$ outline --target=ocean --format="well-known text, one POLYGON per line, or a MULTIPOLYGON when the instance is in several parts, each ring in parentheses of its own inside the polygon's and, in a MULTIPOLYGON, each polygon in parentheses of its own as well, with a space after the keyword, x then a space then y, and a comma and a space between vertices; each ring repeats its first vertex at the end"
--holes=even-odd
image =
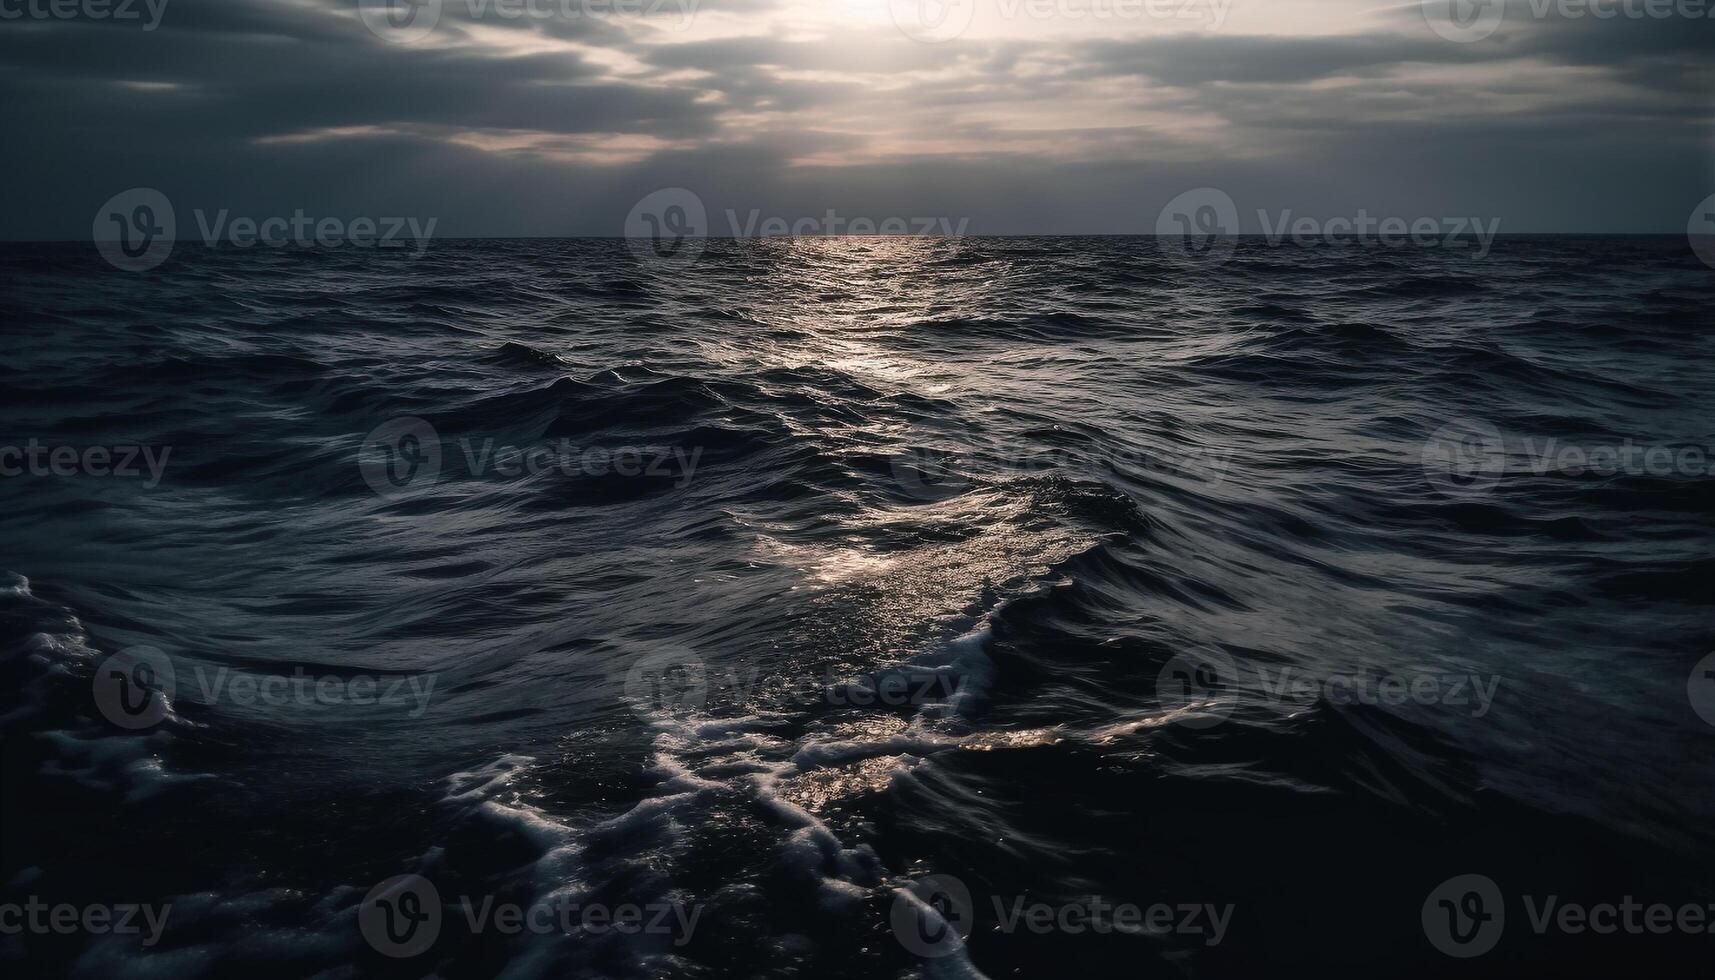
POLYGON ((897 238, 712 239, 683 255, 649 255, 618 239, 436 241, 426 249, 181 246, 157 269, 115 270, 88 243, 0 245, 0 747, 0 958, 11 976, 614 978, 1706 976, 1715 937, 1715 479, 1714 276, 1680 237, 1500 237, 1483 257, 1453 248, 1237 242, 1228 255, 1179 254, 1147 238, 897 238))

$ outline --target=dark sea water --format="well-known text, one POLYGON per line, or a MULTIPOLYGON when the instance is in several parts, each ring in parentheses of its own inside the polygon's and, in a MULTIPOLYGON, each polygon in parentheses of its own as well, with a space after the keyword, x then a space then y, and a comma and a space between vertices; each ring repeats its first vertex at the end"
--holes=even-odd
POLYGON ((0 936, 11 977, 862 977, 1709 976, 1715 937, 1697 927, 1598 933, 1532 925, 1542 903, 1715 904, 1715 616, 1715 484, 1701 460, 1715 443, 1715 276, 1679 238, 1502 238, 1486 258, 1444 249, 1241 244, 1226 264, 1190 264, 1141 238, 713 240, 693 263, 650 264, 612 240, 437 242, 422 256, 366 249, 182 248, 145 274, 110 269, 87 243, 0 248, 0 447, 72 447, 77 464, 0 478, 0 712, 5 763, 0 901, 171 905, 157 937, 68 931, 0 936), (473 929, 469 908, 659 908, 662 928, 473 929), (1476 926, 1466 874, 1499 887, 1506 929, 1481 957, 1448 958, 1434 934, 1476 926), (1168 905, 1172 916, 1082 931, 1004 921, 1019 902, 1051 909, 1168 905), (137 454, 129 476, 87 462, 90 447, 137 454), (428 931, 377 933, 371 905, 428 931))

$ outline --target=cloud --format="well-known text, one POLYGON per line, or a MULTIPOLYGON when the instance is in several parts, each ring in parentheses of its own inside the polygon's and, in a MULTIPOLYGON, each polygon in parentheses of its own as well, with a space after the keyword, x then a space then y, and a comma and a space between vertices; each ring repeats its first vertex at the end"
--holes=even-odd
POLYGON ((1237 198, 1332 206, 1353 191, 1430 210, 1476 200, 1513 216, 1512 227, 1683 227, 1683 209, 1708 193, 1715 36, 1710 21, 1510 19, 1492 39, 1455 45, 1430 33, 1415 6, 1361 19, 1315 20, 1321 33, 1168 32, 1154 22, 1069 31, 1013 21, 942 44, 915 44, 892 27, 882 5, 847 17, 849 0, 704 0, 691 29, 676 33, 663 18, 622 15, 506 19, 449 1, 433 36, 417 44, 392 44, 365 29, 354 0, 172 0, 160 28, 146 33, 111 22, 0 23, 0 123, 17 153, 8 237, 79 237, 98 202, 129 186, 156 186, 231 207, 443 214, 446 233, 605 233, 636 198, 654 188, 695 181, 713 197, 767 209, 853 207, 886 213, 935 206, 923 196, 934 190, 978 230, 1108 229, 1140 200, 1224 178, 1237 198), (1599 215, 1565 181, 1542 176, 1572 153, 1578 171, 1611 164, 1599 215))

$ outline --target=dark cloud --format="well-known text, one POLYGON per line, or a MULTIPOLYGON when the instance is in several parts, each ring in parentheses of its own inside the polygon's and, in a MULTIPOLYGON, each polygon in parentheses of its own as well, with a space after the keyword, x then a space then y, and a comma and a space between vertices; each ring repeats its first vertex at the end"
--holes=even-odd
POLYGON ((3 234, 12 238, 81 236, 100 201, 129 186, 159 186, 175 199, 244 213, 435 214, 446 234, 614 234, 634 200, 659 186, 694 186, 714 207, 782 214, 969 216, 973 231, 1149 231, 1149 207, 1188 187, 1214 184, 1259 207, 1435 214, 1485 208, 1517 230, 1674 230, 1714 184, 1709 140, 1715 70, 1715 21, 1517 19, 1483 42, 1457 45, 1435 37, 1411 10, 1359 34, 1291 37, 1199 32, 1086 41, 1065 35, 915 45, 884 24, 857 23, 820 37, 773 28, 774 0, 704 0, 699 11, 761 17, 750 35, 691 40, 622 16, 472 21, 463 1, 449 4, 430 43, 396 45, 367 31, 352 0, 170 0, 163 24, 152 32, 109 22, 0 22, 0 130, 7 134, 14 192, 3 234))
POLYGON ((1231 37, 1194 35, 1129 41, 1094 41, 1077 46, 1075 60, 1085 74, 1136 74, 1171 85, 1196 85, 1219 81, 1245 83, 1302 83, 1343 75, 1375 75, 1408 63, 1463 64, 1489 60, 1487 55, 1469 45, 1452 45, 1440 40, 1368 35, 1334 38, 1231 37))

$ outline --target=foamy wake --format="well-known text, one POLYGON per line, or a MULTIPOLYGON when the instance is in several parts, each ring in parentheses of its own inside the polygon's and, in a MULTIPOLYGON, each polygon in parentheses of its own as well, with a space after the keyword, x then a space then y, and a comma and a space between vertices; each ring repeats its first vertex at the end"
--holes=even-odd
POLYGON ((0 611, 36 628, 16 639, 0 638, 0 668, 7 682, 0 696, 0 732, 28 733, 50 745, 53 756, 42 763, 42 775, 70 779, 87 788, 121 794, 128 803, 149 799, 174 785, 214 778, 207 774, 180 774, 169 771, 160 757, 177 733, 193 726, 175 712, 167 694, 159 694, 165 714, 149 732, 122 733, 99 721, 90 682, 104 655, 92 647, 80 621, 71 611, 35 597, 25 576, 0 571, 0 611))
MULTIPOLYGON (((967 744, 966 717, 991 688, 994 666, 987 653, 990 630, 986 623, 864 683, 878 683, 894 673, 914 682, 941 681, 946 697, 922 704, 904 730, 875 737, 808 736, 797 742, 772 734, 791 720, 784 713, 766 712, 733 717, 651 710, 641 712, 654 731, 649 775, 655 780, 647 795, 628 811, 587 826, 573 827, 528 804, 495 800, 535 763, 530 757, 509 754, 475 770, 450 776, 445 802, 534 843, 542 852, 532 872, 537 903, 594 901, 601 885, 623 875, 634 893, 637 879, 653 883, 659 894, 632 899, 691 902, 660 874, 636 875, 639 867, 659 869, 683 855, 690 831, 718 800, 747 799, 781 831, 780 857, 814 883, 820 906, 831 914, 850 913, 884 886, 885 867, 868 844, 849 846, 819 817, 787 796, 784 784, 817 771, 872 760, 889 759, 885 785, 933 753, 967 744)), ((568 954, 588 965, 590 957, 567 952, 561 936, 535 937, 500 976, 515 980, 562 974, 568 954)), ((953 954, 923 961, 926 976, 982 980, 960 946, 953 954)), ((632 937, 631 961, 638 975, 660 975, 673 950, 641 943, 632 937)))

